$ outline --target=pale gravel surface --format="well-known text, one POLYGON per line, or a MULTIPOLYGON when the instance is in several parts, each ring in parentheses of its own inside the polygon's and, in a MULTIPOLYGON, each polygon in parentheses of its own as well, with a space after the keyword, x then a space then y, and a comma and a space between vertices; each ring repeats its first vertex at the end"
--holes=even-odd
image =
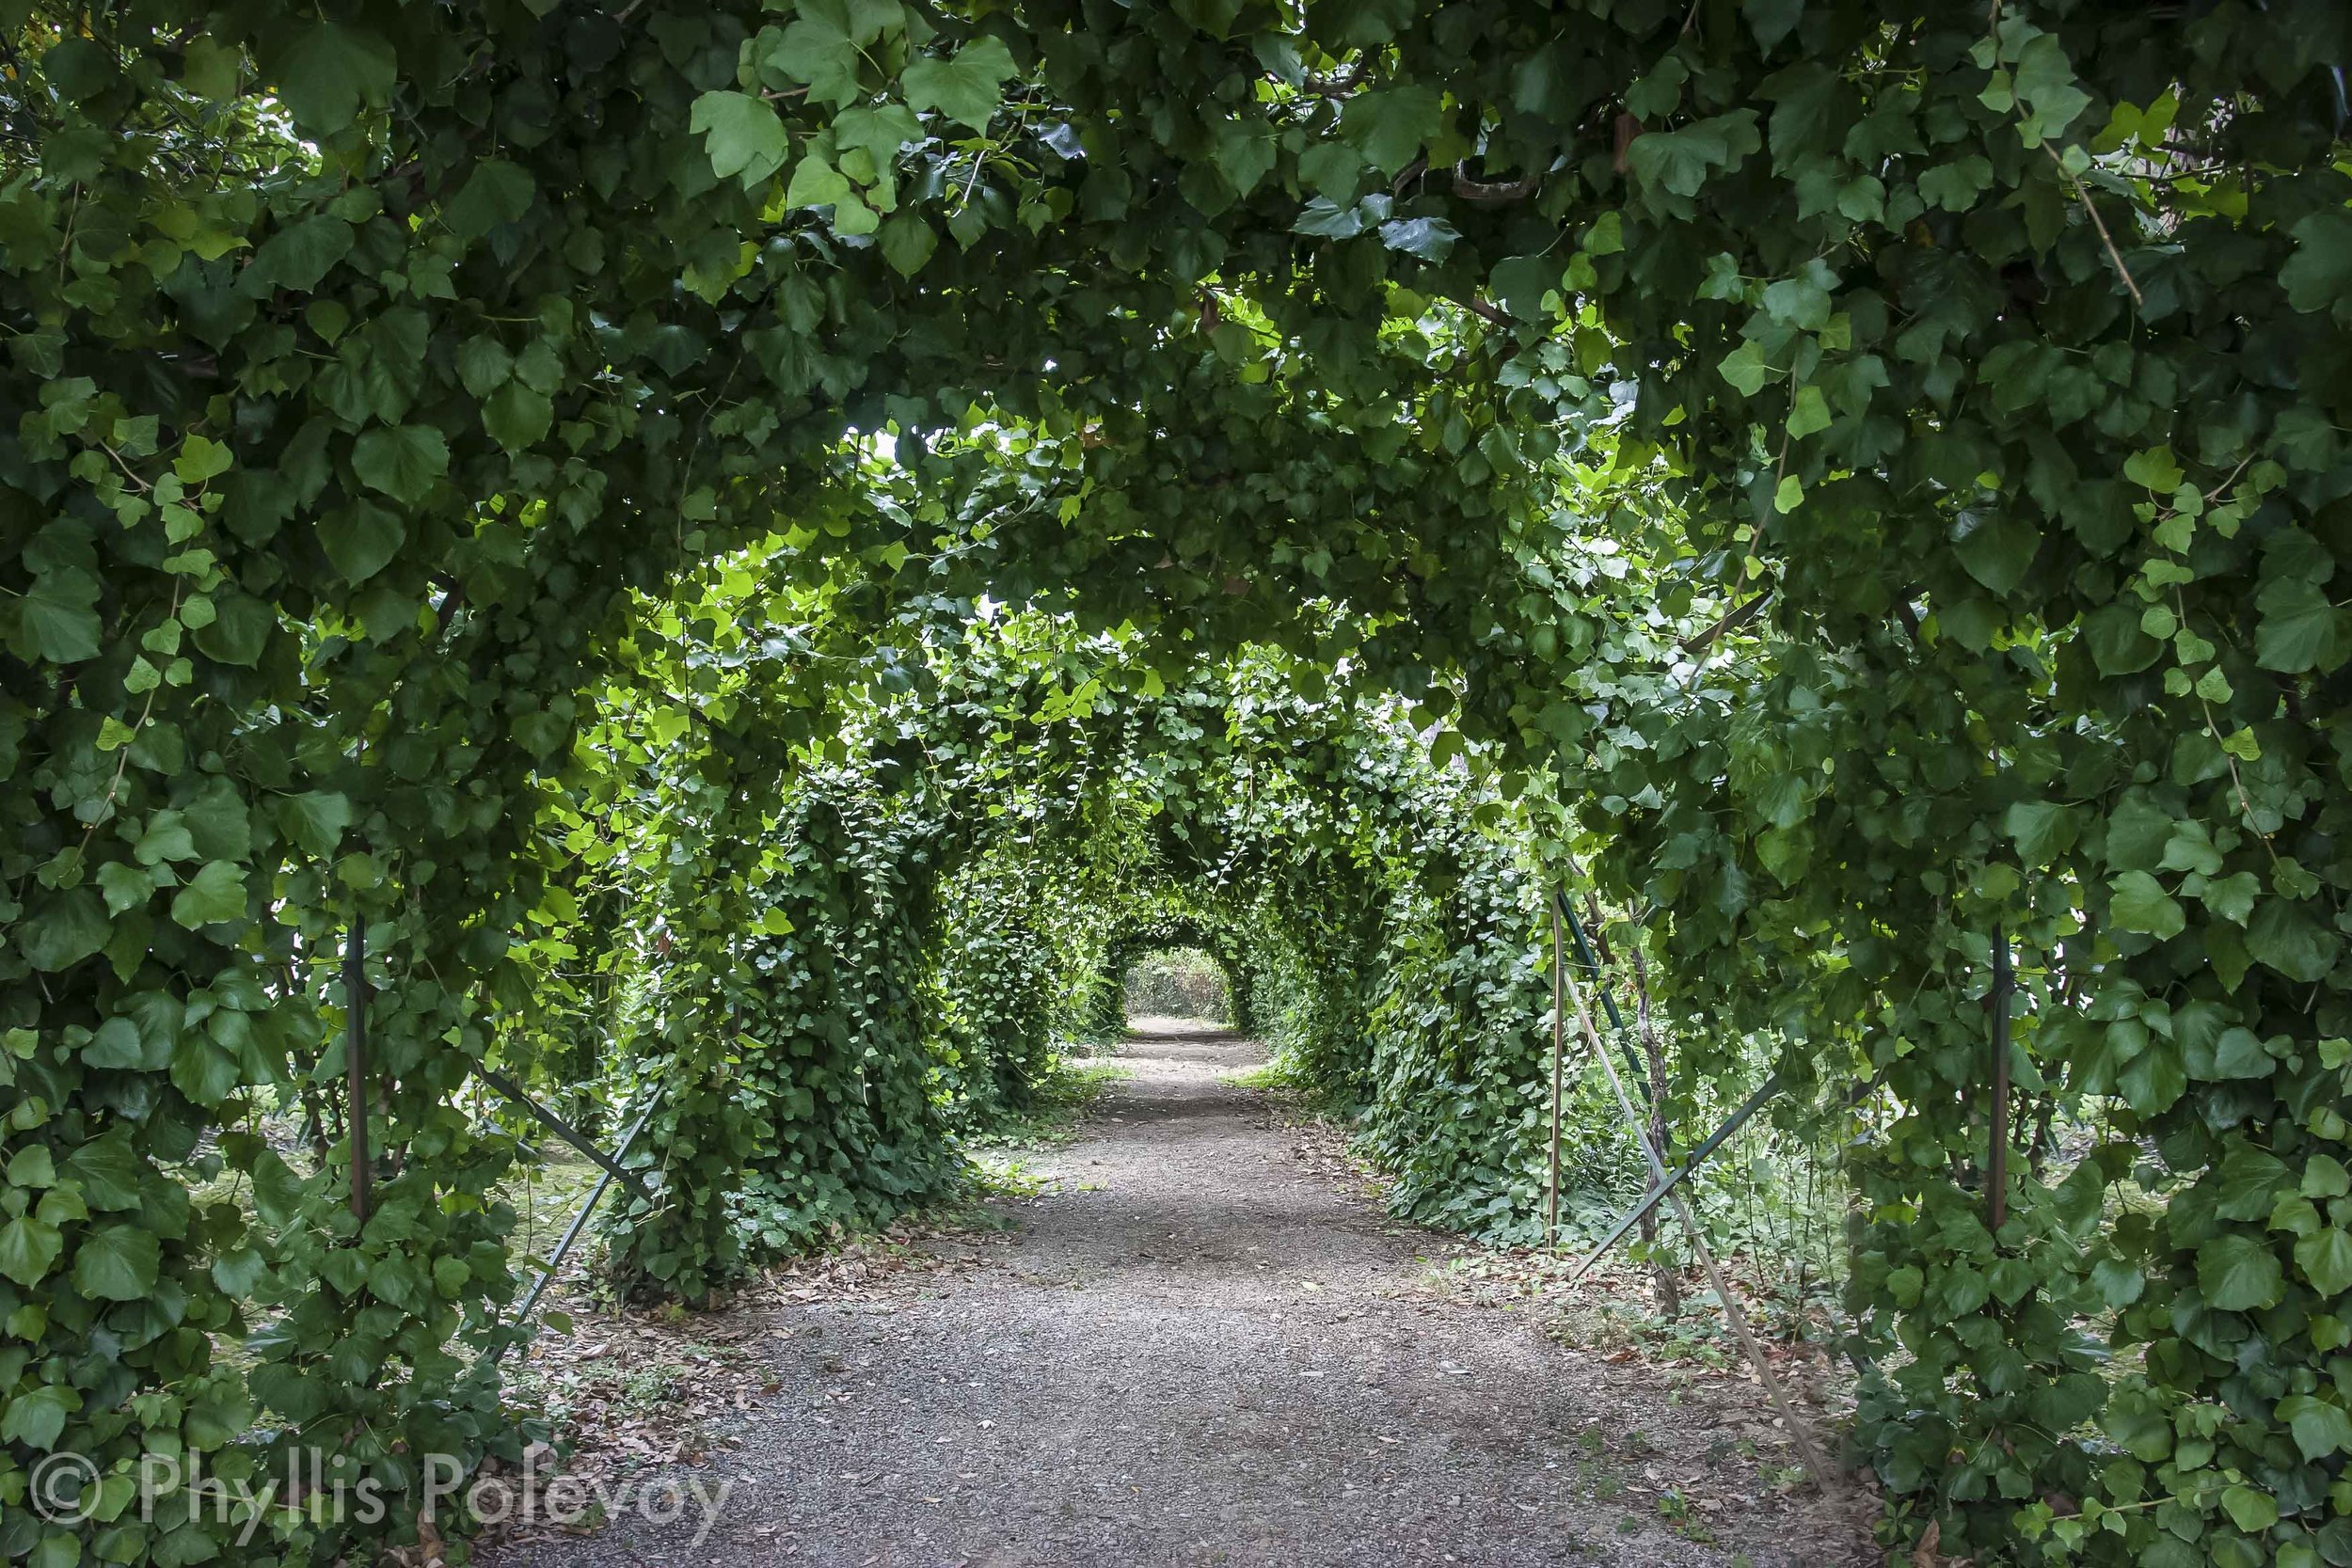
POLYGON ((1731 1564, 1740 1551, 1760 1568, 1852 1562, 1851 1538, 1758 1491, 1751 1469, 1726 1451, 1738 1436, 1772 1438, 1761 1415, 1720 1395, 1712 1412, 1668 1405, 1664 1379, 1549 1341, 1519 1313, 1447 1303, 1423 1285, 1429 1235, 1403 1227, 1300 1154, 1298 1134, 1271 1117, 1263 1095, 1223 1080, 1259 1058, 1256 1045, 1226 1035, 1165 1027, 1129 1040, 1120 1055, 1134 1076, 1113 1087, 1078 1141, 1040 1160, 1054 1186, 1009 1207, 1019 1228, 1005 1242, 942 1243, 985 1259, 978 1267, 915 1275, 884 1298, 788 1307, 761 1344, 777 1388, 731 1420, 732 1436, 694 1476, 737 1485, 708 1538, 692 1544, 694 1520, 660 1528, 625 1517, 592 1537, 517 1544, 495 1554, 498 1568, 612 1568, 629 1563, 890 1565, 1425 1564, 1731 1564), (1730 1503, 1702 1516, 1723 1544, 1697 1545, 1661 1522, 1658 1491, 1698 1480, 1730 1503))

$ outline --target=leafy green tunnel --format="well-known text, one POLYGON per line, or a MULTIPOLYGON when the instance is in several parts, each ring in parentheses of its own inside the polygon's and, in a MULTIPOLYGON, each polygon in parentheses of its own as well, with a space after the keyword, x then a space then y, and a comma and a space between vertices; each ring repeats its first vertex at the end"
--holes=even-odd
POLYGON ((655 1088, 653 1193, 615 1213, 613 1257, 639 1287, 700 1296, 766 1253, 813 1244, 948 1195, 965 1177, 955 1141, 1023 1109, 1064 1047, 1118 1032, 1126 968, 1145 948, 1188 941, 1214 954, 1231 980, 1237 1024, 1273 1040, 1303 1086, 1361 1114, 1367 1137, 1399 1170, 1399 1201, 1419 1216, 1524 1239, 1541 1208, 1546 984, 1535 966, 1543 874, 1531 850, 1534 801, 1505 800, 1484 770, 1440 766, 1405 703, 1318 673, 1304 696, 1296 659, 1261 644, 1168 688, 1129 634, 1079 635, 1067 619, 995 609, 969 619, 903 621, 853 681, 818 653, 829 629, 776 618, 775 594, 726 595, 765 575, 723 567, 642 612, 664 624, 663 655, 726 674, 692 694, 652 681, 609 689, 583 744, 598 765, 547 799, 550 824, 612 849, 580 856, 564 901, 596 917, 548 925, 531 999, 510 1011, 496 1060, 519 1076, 545 1080, 604 1060, 592 1101, 617 1106, 655 1088), (577 1006, 585 974, 601 1005, 577 1006))
POLYGON ((1888 1543, 1982 1563, 2352 1563, 2352 607, 2340 600, 2352 555, 2352 9, 2322 0, 2017 0, 1953 8, 1864 0, 510 0, 11 4, 0 16, 0 1549, 37 1567, 328 1562, 415 1536, 293 1513, 260 1528, 128 1506, 145 1462, 199 1451, 256 1470, 307 1447, 413 1497, 422 1453, 516 1454, 494 1354, 518 1336, 507 1185, 527 1148, 481 1076, 503 1069, 609 1129, 653 1105, 609 1256, 630 1288, 699 1296, 771 1253, 904 1211, 959 1180, 959 1141, 1034 1093, 1058 1047, 1107 1023, 1122 954, 1156 931, 1196 935, 1301 1082, 1346 1110, 1410 1213, 1522 1239, 1537 1212, 1544 899, 1568 885, 1651 1001, 1675 1136, 1772 1066, 1788 1123, 1842 1148, 1849 1335, 1863 1362, 1851 1445, 1884 1489, 1888 1543), (64 1520, 16 1506, 56 1454, 87 1458, 93 1503, 64 1520))

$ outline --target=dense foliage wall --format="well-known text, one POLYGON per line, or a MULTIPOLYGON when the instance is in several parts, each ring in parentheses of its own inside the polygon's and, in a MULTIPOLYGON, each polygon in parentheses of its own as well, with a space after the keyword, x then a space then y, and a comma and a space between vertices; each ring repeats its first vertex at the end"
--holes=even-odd
POLYGON ((1539 1235, 1545 1182, 1549 1043, 1548 956, 1540 938, 1545 869, 1530 860, 1531 816, 1502 798, 1483 774, 1436 764, 1425 741, 1398 710, 1306 703, 1287 694, 1262 699, 1236 749, 1246 767, 1285 755, 1291 765, 1261 782, 1228 829, 1242 850, 1229 913, 1258 1029, 1279 1050, 1285 1075, 1356 1129, 1360 1149, 1394 1179, 1391 1197, 1402 1214, 1499 1240, 1524 1241, 1539 1235))

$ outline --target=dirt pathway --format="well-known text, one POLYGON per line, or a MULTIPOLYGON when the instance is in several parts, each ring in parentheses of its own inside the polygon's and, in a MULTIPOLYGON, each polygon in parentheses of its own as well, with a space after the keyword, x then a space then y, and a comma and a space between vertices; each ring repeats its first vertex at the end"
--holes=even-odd
POLYGON ((1810 1548, 1797 1517, 1771 1499, 1677 1519, 1676 1478, 1743 1466, 1734 1446, 1770 1433, 1761 1418, 1738 1412, 1739 1425, 1670 1405, 1663 1378, 1551 1343, 1518 1313, 1450 1304, 1429 1291, 1415 1249, 1430 1243, 1299 1159, 1299 1135, 1272 1119, 1262 1095, 1226 1080, 1259 1058, 1258 1047, 1232 1036, 1169 1026, 1128 1040, 1120 1059, 1133 1076, 1114 1086, 1078 1141, 1039 1161, 1053 1185, 1016 1207, 1019 1230, 975 1269, 913 1276, 890 1298, 792 1307, 762 1343, 776 1390, 739 1417, 702 1474, 735 1486, 699 1545, 693 1514, 661 1527, 624 1514, 595 1536, 510 1548, 501 1561, 544 1568, 628 1563, 892 1565, 1461 1564, 1811 1564, 1848 1560, 1836 1547, 1810 1548))

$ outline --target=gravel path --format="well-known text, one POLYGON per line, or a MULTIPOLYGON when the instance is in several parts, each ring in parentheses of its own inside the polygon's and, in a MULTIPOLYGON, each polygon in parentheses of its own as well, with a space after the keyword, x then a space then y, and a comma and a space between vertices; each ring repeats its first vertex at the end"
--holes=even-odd
POLYGON ((1723 1495, 1737 1438, 1771 1435, 1756 1412, 1670 1408, 1663 1379, 1548 1341, 1518 1313, 1448 1303, 1425 1287, 1427 1234, 1399 1226, 1311 1158, 1256 1092, 1225 1080, 1260 1057, 1257 1046, 1229 1035, 1168 1026, 1129 1039, 1120 1057, 1133 1076, 1114 1085, 1077 1141, 1037 1161, 1049 1190, 1009 1207, 1019 1229, 1006 1240, 940 1244, 985 1259, 977 1267, 913 1275, 886 1298, 787 1308, 762 1343, 774 1391, 736 1418, 699 1478, 734 1488, 700 1544, 695 1516, 659 1526, 624 1513, 596 1536, 509 1547, 499 1558, 533 1568, 633 1563, 909 1565, 1395 1564, 1824 1564, 1851 1560, 1836 1547, 1808 1548, 1801 1517, 1776 1502, 1745 1500, 1700 1517, 1721 1544, 1697 1544, 1661 1514, 1659 1495, 1704 1471, 1723 1495))

